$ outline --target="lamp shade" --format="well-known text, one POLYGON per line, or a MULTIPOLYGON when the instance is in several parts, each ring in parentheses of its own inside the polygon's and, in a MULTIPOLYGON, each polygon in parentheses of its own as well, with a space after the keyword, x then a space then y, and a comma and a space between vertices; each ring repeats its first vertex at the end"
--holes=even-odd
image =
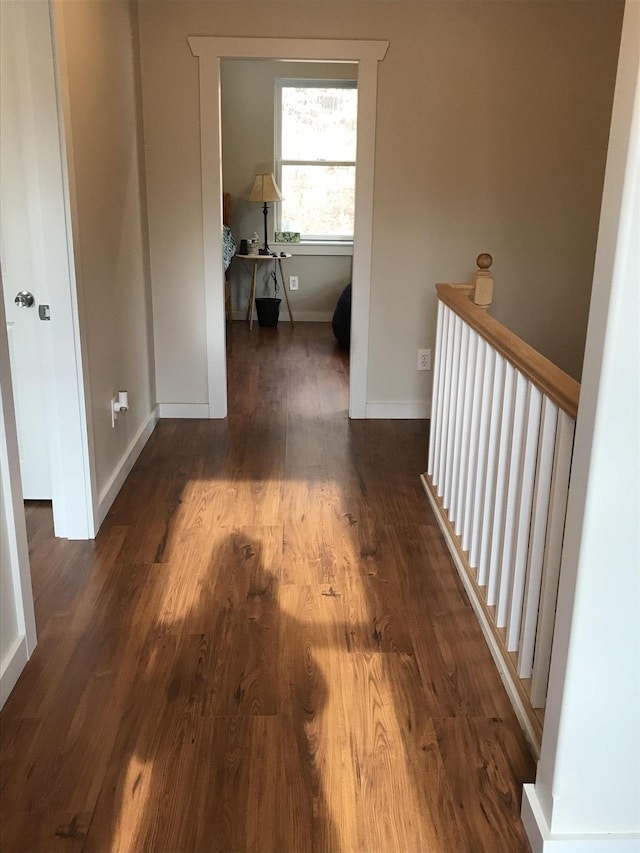
POLYGON ((253 187, 248 197, 248 201, 255 202, 273 202, 282 200, 282 195, 276 183, 272 173, 262 173, 256 175, 253 187))

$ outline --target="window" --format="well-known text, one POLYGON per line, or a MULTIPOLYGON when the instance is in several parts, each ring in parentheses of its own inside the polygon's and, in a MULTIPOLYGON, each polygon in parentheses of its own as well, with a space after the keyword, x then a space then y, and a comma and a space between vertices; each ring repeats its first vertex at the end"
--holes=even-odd
POLYGON ((277 180, 283 196, 277 216, 277 230, 299 232, 304 241, 349 241, 353 239, 354 217, 356 140, 357 132, 357 83, 351 80, 278 80, 276 86, 276 164, 277 180))

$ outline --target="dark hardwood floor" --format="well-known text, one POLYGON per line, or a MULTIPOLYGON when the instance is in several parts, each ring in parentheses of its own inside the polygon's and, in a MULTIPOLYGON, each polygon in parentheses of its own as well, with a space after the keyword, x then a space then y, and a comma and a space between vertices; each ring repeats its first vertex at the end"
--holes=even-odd
POLYGON ((230 414, 225 421, 160 421, 94 543, 54 540, 48 505, 29 504, 27 514, 39 644, 1 715, 1 849, 4 853, 70 851, 88 853, 214 853, 518 853, 529 850, 519 818, 521 784, 534 779, 534 764, 418 479, 427 462, 425 421, 348 421, 347 361, 336 348, 328 324, 304 324, 252 331, 236 322, 228 335, 230 414))

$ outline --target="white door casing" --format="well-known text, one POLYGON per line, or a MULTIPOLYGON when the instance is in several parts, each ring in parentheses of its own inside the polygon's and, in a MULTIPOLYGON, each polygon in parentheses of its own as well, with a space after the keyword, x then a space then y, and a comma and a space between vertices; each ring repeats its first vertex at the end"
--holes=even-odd
MULTIPOLYGON (((2 707, 36 645, 36 630, 30 574, 28 548, 20 476, 14 406, 9 358, 6 319, 3 299, 0 294, 0 497, 0 540, 0 633, 2 641, 0 651, 0 707, 2 707)), ((2 273, 0 269, 0 291, 2 291, 2 273)))
POLYGON ((227 413, 224 295, 224 283, 222 257, 222 164, 220 109, 220 58, 250 58, 340 61, 358 63, 358 131, 356 161, 355 218, 352 281, 352 310, 350 376, 350 418, 364 418, 366 414, 368 367, 370 296, 377 89, 377 63, 385 57, 388 46, 387 41, 368 41, 191 36, 188 40, 192 53, 199 59, 199 71, 204 267, 209 413, 209 418, 224 418, 227 413))

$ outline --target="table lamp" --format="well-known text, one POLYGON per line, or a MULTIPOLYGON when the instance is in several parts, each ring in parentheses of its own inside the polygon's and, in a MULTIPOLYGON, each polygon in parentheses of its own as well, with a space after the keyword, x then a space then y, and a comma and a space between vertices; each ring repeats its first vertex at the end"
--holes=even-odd
POLYGON ((281 201, 282 196, 272 173, 262 173, 256 175, 253 187, 248 197, 248 201, 255 202, 263 202, 264 226, 264 247, 258 250, 260 255, 270 255, 271 251, 268 245, 267 234, 267 218, 269 209, 268 202, 281 201))

